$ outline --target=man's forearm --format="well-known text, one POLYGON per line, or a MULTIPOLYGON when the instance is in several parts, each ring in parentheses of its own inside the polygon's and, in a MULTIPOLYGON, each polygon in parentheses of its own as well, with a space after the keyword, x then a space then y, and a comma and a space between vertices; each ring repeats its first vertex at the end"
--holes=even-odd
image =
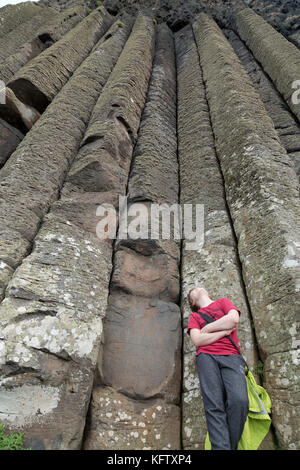
POLYGON ((226 315, 221 318, 220 319, 215 321, 208 324, 203 328, 203 332, 208 333, 217 332, 222 330, 226 330, 234 328, 236 325, 236 323, 230 315, 226 315))
POLYGON ((221 330, 223 331, 211 332, 209 333, 200 331, 199 333, 193 342, 197 347, 201 346, 205 346, 213 343, 217 341, 228 334, 228 330, 221 330))

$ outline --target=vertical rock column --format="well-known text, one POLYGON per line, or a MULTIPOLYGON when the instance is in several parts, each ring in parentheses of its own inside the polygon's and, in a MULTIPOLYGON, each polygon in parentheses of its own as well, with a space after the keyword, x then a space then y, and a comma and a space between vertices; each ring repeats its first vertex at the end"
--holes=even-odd
POLYGON ((106 81, 114 66, 123 44, 129 33, 128 26, 121 28, 116 20, 107 34, 112 34, 111 38, 103 37, 93 51, 72 76, 17 148, 0 172, 0 285, 2 298, 8 282, 16 268, 30 251, 32 241, 38 230, 43 216, 49 210, 50 204, 57 199, 67 172, 77 153, 93 108, 106 81), (99 74, 99 62, 101 65, 101 54, 109 54, 108 47, 112 48, 111 61, 104 60, 103 73, 99 74))
MULTIPOLYGON (((26 436, 25 445, 35 449, 76 449, 80 447, 91 390, 102 328, 102 318, 105 314, 109 280, 111 272, 111 246, 109 241, 100 240, 96 235, 96 210, 98 205, 108 201, 114 203, 117 198, 98 191, 90 192, 87 184, 77 188, 66 182, 61 191, 61 198, 52 204, 34 241, 34 246, 30 255, 26 257, 15 272, 6 290, 0 309, 0 368, 1 372, 0 389, 0 407, 1 421, 8 430, 24 431, 26 436)), ((91 106, 103 87, 119 57, 134 21, 126 14, 122 29, 116 24, 109 29, 110 38, 100 41, 72 81, 74 92, 78 91, 76 84, 84 85, 89 97, 75 93, 76 102, 81 99, 91 106)), ((60 137, 53 133, 51 138, 56 141, 60 137)), ((78 121, 73 117, 73 126, 78 126, 78 121)), ((119 143, 116 135, 114 143, 116 149, 119 143)), ((146 29, 143 23, 140 28, 146 29)), ((125 45, 125 56, 128 49, 125 45)))
POLYGON ((247 294, 254 322, 260 355, 264 361, 264 383, 271 396, 273 421, 281 447, 288 449, 299 448, 299 412, 297 397, 298 391, 299 341, 297 336, 299 296, 299 228, 300 212, 298 194, 299 186, 293 163, 280 143, 272 122, 250 78, 216 23, 201 13, 193 25, 200 54, 217 151, 224 177, 226 196, 238 242, 238 250, 247 294))
POLYGON ((300 175, 300 126, 296 118, 290 110, 270 79, 265 73, 246 46, 233 31, 226 31, 225 34, 248 74, 251 78, 268 112, 274 123, 275 128, 280 138, 280 141, 295 164, 297 174, 300 175))
MULTIPOLYGON (((176 240, 155 240, 146 237, 151 226, 150 214, 153 204, 168 206, 178 202, 178 182, 176 126, 176 80, 173 36, 167 25, 159 25, 157 31, 156 50, 148 93, 133 157, 133 162, 128 185, 128 229, 140 209, 140 224, 145 223, 146 234, 125 238, 120 237, 126 223, 123 212, 115 249, 107 313, 105 319, 98 364, 98 372, 94 385, 84 449, 180 449, 180 416, 179 399, 181 371, 181 330, 180 311, 177 304, 179 297, 179 246, 176 240)), ((126 179, 122 177, 122 185, 126 186, 126 179)), ((134 101, 138 95, 132 95, 134 101)))
MULTIPOLYGON (((300 104, 293 101, 292 96, 295 91, 294 82, 300 80, 300 52, 298 48, 290 42, 250 8, 246 8, 236 14, 236 26, 238 34, 246 43, 253 53, 256 58, 262 65, 275 84, 277 88, 284 97, 289 106, 300 122, 300 104)), ((299 84, 295 86, 299 90, 299 84)))
POLYGON ((186 237, 187 226, 183 225, 183 243, 181 259, 181 286, 182 290, 181 303, 184 332, 183 345, 182 437, 184 449, 203 449, 207 429, 195 361, 195 347, 186 332, 187 323, 191 313, 187 298, 188 291, 193 287, 199 285, 205 287, 214 299, 228 297, 242 312, 238 329, 240 345, 246 359, 250 366, 256 366, 257 356, 254 337, 251 327, 251 319, 246 300, 242 282, 234 235, 226 203, 222 177, 214 146, 214 139, 197 48, 191 26, 186 26, 175 34, 178 89, 178 144, 180 171, 180 205, 193 204, 193 230, 204 231, 203 245, 191 247, 192 243, 186 237), (196 204, 204 204, 204 228, 201 219, 196 214, 196 204))

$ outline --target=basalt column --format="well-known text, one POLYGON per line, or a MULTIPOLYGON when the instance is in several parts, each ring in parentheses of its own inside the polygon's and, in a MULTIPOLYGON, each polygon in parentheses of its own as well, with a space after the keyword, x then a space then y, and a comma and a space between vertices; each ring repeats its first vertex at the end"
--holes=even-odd
POLYGON ((295 164, 297 174, 300 175, 300 125, 295 117, 267 75, 246 46, 233 31, 224 31, 225 34, 244 67, 252 80, 255 87, 259 93, 262 100, 268 112, 274 123, 275 128, 280 138, 281 143, 295 164))
MULTIPOLYGON (((79 139, 84 130, 84 118, 87 119, 99 93, 112 97, 110 85, 116 86, 112 71, 114 66, 118 68, 117 77, 124 76, 131 60, 131 68, 136 73, 136 62, 134 53, 128 54, 140 36, 145 36, 143 54, 150 54, 146 20, 138 19, 130 40, 126 42, 134 20, 125 13, 122 28, 116 22, 109 30, 110 37, 100 41, 72 79, 72 88, 67 87, 68 93, 62 95, 74 113, 80 97, 87 106, 80 116, 78 108, 76 115, 66 114, 75 137, 73 151, 76 157, 67 176, 67 180, 61 189, 61 197, 57 202, 53 199, 47 215, 41 220, 42 224, 35 239, 32 251, 23 261, 12 276, 0 308, 0 326, 1 330, 0 353, 1 375, 0 401, 1 421, 7 430, 23 430, 26 434, 26 445, 34 449, 80 449, 86 414, 88 407, 102 328, 102 318, 105 314, 111 268, 111 241, 100 240, 96 233, 97 218, 96 209, 104 201, 114 203, 118 198, 113 194, 101 193, 101 188, 90 188, 88 180, 81 179, 81 185, 77 187, 69 182, 69 176, 78 159, 82 159, 81 149, 86 147, 79 139), (78 92, 83 83, 88 96, 78 92), (82 144, 77 156, 76 146, 82 144)), ((129 159, 132 148, 131 139, 123 129, 122 124, 106 115, 107 108, 102 111, 102 118, 116 130, 114 140, 109 140, 117 154, 126 148, 129 159)), ((49 143, 56 146, 60 137, 53 131, 47 138, 49 143)), ((42 165, 45 179, 49 178, 51 167, 42 165)), ((35 181, 32 173, 27 182, 34 188, 35 181)), ((12 255, 17 250, 18 244, 12 243, 10 247, 12 255)), ((53 116, 60 116, 59 112, 54 109, 53 116)), ((56 100, 58 108, 64 101, 56 100)), ((65 142, 72 143, 70 136, 65 142)), ((65 121, 62 130, 67 130, 65 121)), ((2 270, 6 264, 1 263, 2 270)))
POLYGON ((53 9, 37 7, 41 10, 39 14, 34 16, 24 23, 20 24, 18 28, 12 30, 7 34, 0 37, 0 44, 1 48, 0 59, 0 79, 7 83, 19 69, 53 43, 60 39, 80 21, 83 19, 87 12, 87 7, 83 5, 79 5, 68 8, 63 13, 58 13, 53 9))
MULTIPOLYGON (((158 25, 155 55, 145 108, 143 112, 128 185, 127 202, 120 215, 120 225, 115 247, 107 313, 105 319, 96 376, 86 431, 85 449, 180 449, 180 396, 181 360, 180 356, 181 340, 180 310, 177 304, 179 299, 179 240, 156 238, 150 238, 154 223, 150 213, 154 206, 168 217, 171 208, 177 212, 178 192, 178 182, 176 124, 176 80, 173 36, 167 25, 158 25), (129 230, 139 224, 138 232, 133 236, 129 230)), ((170 220, 166 225, 170 229, 170 220)))
POLYGON ((238 329, 241 348, 248 363, 252 367, 256 365, 257 355, 248 307, 240 272, 235 240, 226 203, 222 177, 215 151, 214 140, 198 53, 191 26, 186 26, 177 33, 175 37, 177 64, 178 96, 178 144, 180 171, 180 205, 192 205, 193 212, 190 218, 184 217, 181 271, 181 306, 183 317, 183 375, 182 414, 182 441, 184 449, 203 449, 207 430, 195 360, 196 348, 185 331, 191 311, 187 300, 187 293, 193 287, 199 285, 205 287, 214 299, 228 297, 242 312, 238 329), (199 239, 189 240, 188 225, 198 232, 199 239), (197 212, 196 205, 203 206, 203 221, 201 211, 197 212))
POLYGON ((18 98, 26 104, 30 105, 42 112, 64 85, 76 69, 87 56, 95 44, 104 34, 113 22, 113 17, 108 13, 104 7, 100 7, 84 19, 61 39, 40 54, 19 70, 8 83, 8 87, 11 88, 18 98))
POLYGON ((51 203, 57 199, 67 171, 75 157, 82 139, 93 108, 104 85, 117 60, 129 32, 128 27, 121 28, 117 20, 108 32, 114 38, 106 44, 112 47, 111 61, 106 56, 103 62, 103 73, 99 74, 99 69, 101 62, 101 54, 110 54, 105 43, 107 38, 103 37, 99 42, 100 50, 96 46, 91 55, 83 62, 20 144, 0 172, 0 232, 1 236, 0 249, 0 275, 1 297, 15 269, 30 251, 32 241, 38 230, 43 216, 49 209, 51 203))
POLYGON ((225 182, 226 197, 238 242, 238 249, 245 286, 254 322, 260 355, 264 363, 264 383, 272 399, 272 417, 281 448, 299 449, 299 438, 298 375, 299 353, 297 336, 299 301, 299 229, 300 211, 298 194, 299 184, 293 163, 281 145, 273 124, 251 80, 228 42, 214 21, 201 13, 193 24, 203 72, 217 152, 225 182))
POLYGON ((261 17, 248 7, 236 14, 236 26, 237 32, 251 50, 256 58, 262 65, 266 73, 270 76, 277 88, 283 96, 300 123, 300 107, 298 103, 298 99, 294 100, 293 96, 295 88, 299 89, 300 71, 300 52, 298 48, 278 32, 261 17))

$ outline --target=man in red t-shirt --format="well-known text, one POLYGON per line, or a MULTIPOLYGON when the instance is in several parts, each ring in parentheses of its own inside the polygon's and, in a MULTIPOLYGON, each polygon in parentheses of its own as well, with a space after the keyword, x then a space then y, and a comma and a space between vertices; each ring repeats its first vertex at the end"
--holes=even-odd
POLYGON ((188 298, 192 313, 189 318, 187 333, 196 347, 196 362, 204 406, 208 431, 211 444, 213 450, 236 450, 246 421, 249 406, 243 359, 227 336, 231 337, 234 342, 238 347, 238 341, 236 328, 241 312, 228 298, 223 298, 213 301, 206 290, 201 287, 195 287, 189 291, 188 298), (208 323, 200 316, 199 311, 206 314, 212 318, 215 322, 208 323))

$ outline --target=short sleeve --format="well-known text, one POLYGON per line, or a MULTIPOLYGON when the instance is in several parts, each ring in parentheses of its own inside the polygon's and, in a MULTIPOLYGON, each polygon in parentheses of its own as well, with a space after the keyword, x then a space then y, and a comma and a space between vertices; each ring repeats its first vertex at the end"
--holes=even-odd
POLYGON ((221 303, 222 311, 223 309, 225 315, 232 309, 234 309, 238 311, 239 315, 241 315, 241 311, 237 308, 239 307, 234 306, 232 302, 227 298, 223 298, 222 301, 222 305, 221 303))
POLYGON ((191 314, 189 318, 189 320, 187 328, 187 334, 191 335, 190 334, 190 330, 193 328, 196 328, 200 330, 201 329, 199 323, 199 321, 195 318, 194 314, 191 314))

